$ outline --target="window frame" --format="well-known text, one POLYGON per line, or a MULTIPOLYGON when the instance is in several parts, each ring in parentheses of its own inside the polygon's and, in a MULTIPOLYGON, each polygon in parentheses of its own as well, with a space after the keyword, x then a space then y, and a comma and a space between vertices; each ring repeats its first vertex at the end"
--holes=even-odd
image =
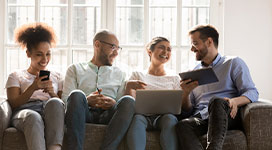
MULTIPOLYGON (((5 84, 7 77, 7 48, 17 48, 18 46, 11 44, 7 44, 6 37, 7 39, 7 6, 8 0, 2 0, 0 3, 0 21, 3 22, 0 26, 0 33, 5 33, 0 35, 0 71, 1 69, 0 76, 0 95, 5 95, 5 84)), ((224 44, 223 28, 224 22, 223 14, 224 6, 224 0, 210 0, 210 10, 209 8, 210 14, 210 24, 214 25, 218 30, 220 34, 220 40, 219 51, 222 55, 224 44)), ((115 33, 115 28, 116 4, 116 0, 101 0, 101 21, 100 28, 104 29, 108 29, 115 33)), ((60 45, 55 48, 67 48, 67 67, 72 63, 72 53, 74 48, 89 48, 93 45, 88 44, 82 45, 78 45, 72 44, 72 32, 69 32, 68 31, 67 44, 65 45, 60 45)), ((191 47, 187 46, 181 46, 181 28, 177 28, 176 42, 174 47, 177 51, 176 52, 176 71, 179 72, 181 71, 181 60, 180 58, 182 51, 188 50, 191 47)), ((150 34, 149 27, 149 18, 150 14, 149 9, 149 0, 144 0, 144 44, 146 44, 151 39, 150 34)), ((73 7, 73 0, 68 0, 68 26, 67 30, 72 31, 73 7)), ((182 17, 182 0, 177 0, 177 26, 181 26, 182 22, 181 23, 182 17)), ((35 21, 40 21, 40 8, 41 0, 35 0, 35 21)), ((146 68, 148 64, 148 56, 144 55, 144 60, 143 64, 145 65, 144 68, 146 68)), ((134 45, 122 45, 122 47, 134 47, 134 45)), ((144 46, 144 45, 135 45, 135 47, 144 46)))

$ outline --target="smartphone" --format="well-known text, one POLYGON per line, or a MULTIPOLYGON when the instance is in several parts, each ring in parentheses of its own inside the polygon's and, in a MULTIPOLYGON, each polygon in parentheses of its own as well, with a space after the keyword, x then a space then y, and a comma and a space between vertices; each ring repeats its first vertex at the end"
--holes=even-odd
POLYGON ((44 81, 49 80, 50 72, 51 71, 44 70, 40 70, 39 77, 46 76, 48 77, 41 80, 42 81, 44 81))

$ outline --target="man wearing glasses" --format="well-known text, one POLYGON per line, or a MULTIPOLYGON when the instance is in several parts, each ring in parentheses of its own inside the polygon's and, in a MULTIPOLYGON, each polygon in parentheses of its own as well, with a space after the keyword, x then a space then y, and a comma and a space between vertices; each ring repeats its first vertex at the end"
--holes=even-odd
POLYGON ((67 101, 67 108, 65 121, 67 129, 67 143, 69 150, 83 150, 84 145, 85 127, 85 123, 108 124, 108 126, 105 137, 100 149, 106 149, 117 150, 118 146, 125 134, 128 128, 134 113, 134 99, 129 96, 123 96, 124 92, 125 78, 125 73, 118 68, 112 65, 114 60, 122 48, 118 46, 119 42, 114 34, 106 30, 102 30, 95 34, 93 41, 94 53, 93 57, 89 62, 70 65, 66 73, 62 97, 64 101, 67 101))

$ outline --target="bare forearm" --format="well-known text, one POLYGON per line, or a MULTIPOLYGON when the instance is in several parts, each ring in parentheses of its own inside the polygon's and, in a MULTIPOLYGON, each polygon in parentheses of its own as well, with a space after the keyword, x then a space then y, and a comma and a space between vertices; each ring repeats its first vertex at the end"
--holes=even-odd
POLYGON ((125 95, 130 95, 131 93, 131 89, 127 88, 125 90, 125 95))
POLYGON ((182 96, 182 110, 185 111, 190 111, 192 107, 191 100, 190 102, 189 95, 185 94, 182 96))
POLYGON ((56 97, 60 98, 61 97, 57 94, 53 92, 55 91, 49 93, 50 97, 53 97, 51 98, 56 97))
POLYGON ((245 105, 249 103, 251 103, 251 102, 248 98, 244 96, 240 96, 240 97, 231 98, 234 99, 236 104, 237 104, 238 107, 245 105))
POLYGON ((12 108, 16 108, 28 102, 28 101, 34 92, 36 90, 34 86, 32 86, 32 85, 28 87, 27 90, 26 90, 21 94, 17 96, 13 96, 16 94, 10 93, 8 91, 8 98, 10 105, 11 103, 12 108))

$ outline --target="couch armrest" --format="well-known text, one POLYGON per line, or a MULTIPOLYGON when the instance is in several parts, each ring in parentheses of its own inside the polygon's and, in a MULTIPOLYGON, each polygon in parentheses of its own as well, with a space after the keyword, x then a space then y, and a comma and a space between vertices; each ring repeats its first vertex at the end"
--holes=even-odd
POLYGON ((3 135, 6 128, 10 125, 10 121, 12 113, 12 110, 7 100, 8 99, 0 98, 0 150, 2 150, 3 135))
POLYGON ((256 103, 251 103, 241 108, 241 114, 243 125, 245 132, 247 140, 248 148, 250 150, 262 150, 271 149, 272 147, 272 142, 271 144, 272 138, 272 102, 254 102, 256 103))

